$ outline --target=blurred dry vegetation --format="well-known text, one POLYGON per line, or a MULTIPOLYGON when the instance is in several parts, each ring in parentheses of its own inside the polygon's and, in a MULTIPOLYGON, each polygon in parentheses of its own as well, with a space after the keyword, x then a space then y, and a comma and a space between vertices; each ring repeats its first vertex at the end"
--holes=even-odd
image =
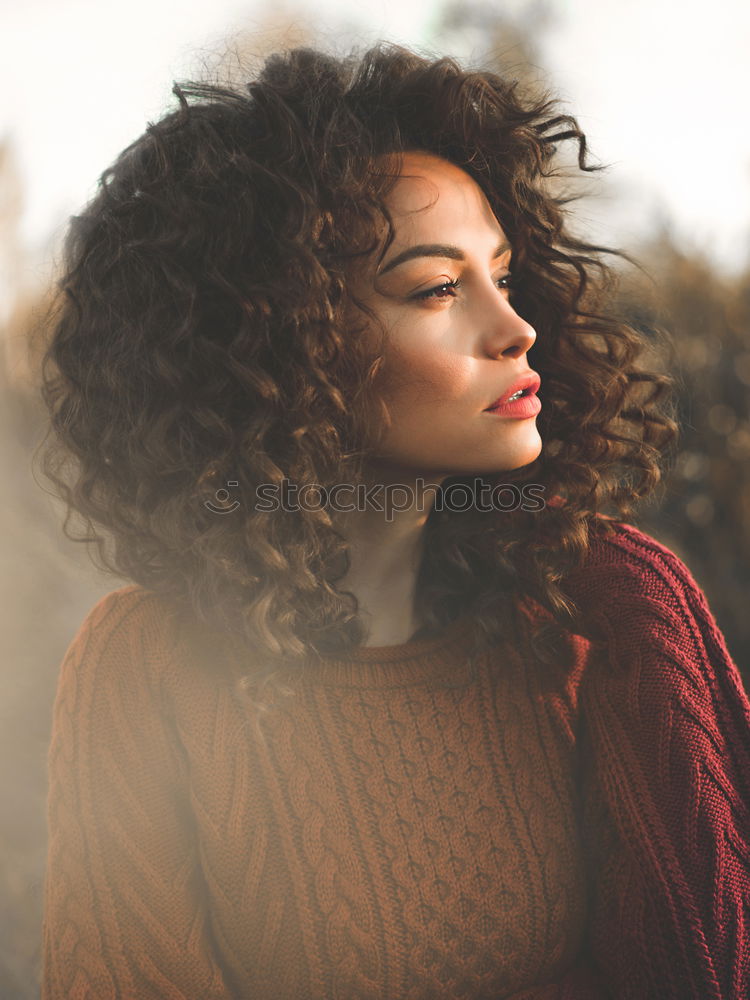
MULTIPOLYGON (((18 239, 23 186, 9 142, 0 146, 0 416, 3 573, 2 578, 2 700, 0 704, 0 778, 4 808, 0 820, 0 992, 2 1000, 27 1000, 38 995, 42 893, 46 839, 46 755, 57 674, 64 652, 89 608, 104 594, 128 581, 102 575, 91 563, 83 546, 68 541, 61 532, 63 509, 33 481, 30 459, 45 430, 45 417, 37 393, 38 345, 30 350, 30 333, 39 329, 50 301, 51 281, 29 277, 40 270, 18 239)), ((708 258, 681 251, 666 228, 641 246, 624 247, 643 264, 645 275, 633 268, 623 270, 618 305, 630 322, 647 332, 658 326, 672 331, 676 346, 681 432, 679 447, 658 498, 642 510, 635 523, 670 547, 687 563, 706 595, 735 660, 750 685, 750 330, 750 266, 736 278, 719 274, 708 258)), ((433 47, 520 78, 532 91, 543 78, 531 39, 546 22, 546 7, 531 3, 511 22, 479 3, 446 6, 434 29, 433 47)), ((286 27, 277 11, 264 35, 237 39, 233 52, 257 57, 266 51, 308 40, 291 13, 286 27)), ((226 60, 213 71, 226 71, 226 60)))

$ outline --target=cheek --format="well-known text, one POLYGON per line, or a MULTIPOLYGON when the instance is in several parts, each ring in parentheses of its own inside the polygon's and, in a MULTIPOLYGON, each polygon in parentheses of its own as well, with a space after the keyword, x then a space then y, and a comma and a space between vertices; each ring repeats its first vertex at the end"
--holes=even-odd
POLYGON ((437 347, 424 345, 414 346, 401 343, 389 345, 386 351, 386 366, 384 370, 384 385, 387 399, 396 406, 411 408, 423 405, 465 399, 469 396, 472 380, 472 358, 437 347))

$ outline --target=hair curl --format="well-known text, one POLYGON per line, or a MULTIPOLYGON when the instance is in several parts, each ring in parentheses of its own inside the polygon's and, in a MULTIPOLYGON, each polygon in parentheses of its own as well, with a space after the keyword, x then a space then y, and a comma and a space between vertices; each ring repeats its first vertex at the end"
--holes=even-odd
POLYGON ((340 58, 306 48, 272 56, 244 90, 205 83, 174 85, 179 107, 148 127, 102 175, 97 195, 70 223, 50 338, 42 365, 42 393, 54 432, 44 452, 43 472, 67 505, 64 532, 74 511, 85 520, 86 534, 73 540, 96 542, 103 567, 160 593, 195 618, 242 636, 268 665, 299 664, 309 655, 343 656, 364 639, 355 597, 335 587, 348 565, 347 545, 324 509, 268 513, 255 509, 259 484, 358 482, 377 442, 373 385, 382 360, 352 323, 346 276, 353 263, 376 250, 382 225, 393 236, 383 199, 393 181, 381 155, 419 149, 446 158, 466 171, 481 187, 513 247, 514 307, 535 329, 534 368, 542 375, 541 456, 523 469, 478 477, 450 477, 475 492, 483 485, 540 483, 554 500, 540 511, 516 510, 494 517, 480 510, 430 512, 417 591, 418 610, 433 631, 469 610, 487 637, 507 629, 511 596, 525 595, 568 628, 576 609, 559 582, 585 558, 590 529, 609 530, 603 511, 624 519, 661 479, 660 459, 677 434, 669 392, 673 378, 635 366, 647 340, 609 310, 616 277, 600 255, 625 253, 578 240, 566 228, 565 198, 552 187, 559 171, 558 143, 576 143, 578 169, 590 173, 585 135, 548 95, 521 99, 518 84, 488 72, 468 72, 451 58, 428 59, 399 46, 381 43, 360 56, 340 58), (219 517, 205 506, 228 481, 237 481, 244 502, 233 514, 219 517), (111 555, 95 526, 106 529, 114 545, 111 555))

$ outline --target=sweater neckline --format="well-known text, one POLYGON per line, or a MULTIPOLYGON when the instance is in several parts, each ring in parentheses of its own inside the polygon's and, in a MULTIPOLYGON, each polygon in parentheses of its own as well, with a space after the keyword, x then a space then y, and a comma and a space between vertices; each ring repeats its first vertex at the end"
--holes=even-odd
POLYGON ((474 616, 470 611, 447 624, 438 633, 428 637, 410 639, 404 643, 376 646, 359 646, 345 655, 308 661, 303 674, 305 682, 315 685, 364 688, 381 688, 410 686, 428 681, 443 687, 463 684, 471 676, 474 647, 474 616))
POLYGON ((395 662, 417 658, 434 651, 455 639, 458 634, 464 635, 473 619, 472 613, 466 613, 444 626, 435 634, 421 638, 412 638, 402 643, 370 646, 358 646, 344 657, 327 657, 325 661, 347 662, 395 662))

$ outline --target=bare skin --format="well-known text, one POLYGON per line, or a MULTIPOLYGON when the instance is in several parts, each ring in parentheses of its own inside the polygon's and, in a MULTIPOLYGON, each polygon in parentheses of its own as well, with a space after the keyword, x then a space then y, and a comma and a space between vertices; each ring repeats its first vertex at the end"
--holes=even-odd
POLYGON ((383 388, 388 408, 388 424, 382 449, 367 475, 371 482, 411 487, 413 501, 402 510, 405 490, 393 496, 400 508, 390 513, 370 509, 336 512, 333 518, 351 546, 351 568, 336 587, 354 592, 369 630, 365 645, 379 646, 406 643, 421 625, 413 608, 425 523, 434 500, 434 490, 426 489, 423 498, 417 494, 417 479, 436 487, 451 475, 504 471, 530 464, 542 450, 535 418, 502 418, 484 411, 521 375, 533 368, 526 355, 536 340, 535 330, 515 312, 509 301, 510 246, 481 189, 472 178, 450 162, 421 152, 405 153, 402 172, 388 200, 396 237, 380 266, 373 261, 356 279, 356 291, 385 324, 388 334, 383 388), (424 253, 391 267, 405 250, 424 245, 443 248, 440 254, 424 253))
MULTIPOLYGON (((422 553, 424 525, 430 509, 418 510, 416 504, 409 509, 395 511, 391 522, 386 519, 386 512, 370 509, 337 515, 336 519, 349 543, 351 563, 349 573, 336 584, 339 590, 352 591, 358 599, 361 616, 369 627, 366 645, 373 646, 393 645, 406 642, 421 626, 414 608, 416 580, 422 553)), ((374 477, 374 481, 385 483, 391 478, 384 466, 374 477)), ((393 481, 404 482, 404 475, 398 474, 393 481)))

